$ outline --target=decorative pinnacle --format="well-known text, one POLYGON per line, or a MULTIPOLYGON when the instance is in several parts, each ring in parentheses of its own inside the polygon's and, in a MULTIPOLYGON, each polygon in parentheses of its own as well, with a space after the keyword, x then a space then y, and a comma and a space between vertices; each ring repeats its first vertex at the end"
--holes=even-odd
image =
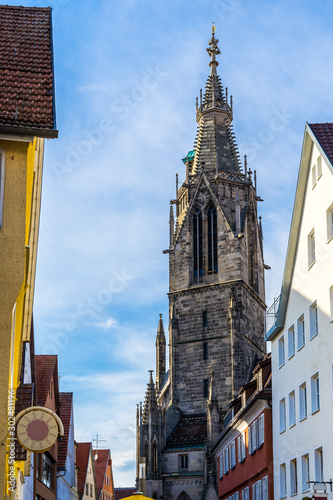
POLYGON ((214 24, 212 26, 212 36, 208 43, 209 43, 210 47, 206 49, 208 53, 211 58, 211 60, 209 64, 211 68, 211 75, 217 75, 216 67, 217 67, 219 63, 216 59, 216 55, 220 54, 220 51, 217 44, 218 44, 219 40, 215 37, 215 32, 216 28, 214 24))

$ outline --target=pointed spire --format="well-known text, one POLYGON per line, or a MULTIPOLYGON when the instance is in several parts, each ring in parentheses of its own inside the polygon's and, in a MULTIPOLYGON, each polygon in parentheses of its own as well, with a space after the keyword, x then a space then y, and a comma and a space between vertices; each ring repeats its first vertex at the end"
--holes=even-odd
POLYGON ((153 370, 149 370, 150 375, 149 380, 147 387, 144 405, 143 411, 142 420, 143 425, 149 424, 149 418, 151 414, 153 417, 157 415, 157 402, 156 397, 155 386, 153 380, 153 375, 152 377, 153 370))
POLYGON ((220 53, 218 45, 218 40, 215 36, 215 26, 213 26, 212 34, 207 51, 210 57, 209 65, 211 69, 210 74, 206 83, 205 93, 202 99, 200 94, 200 103, 197 107, 197 121, 199 125, 198 135, 195 144, 195 156, 191 174, 199 173, 202 162, 205 162, 204 170, 217 172, 221 170, 231 172, 241 172, 241 168, 239 159, 239 155, 235 138, 231 125, 233 117, 232 113, 231 98, 229 106, 227 95, 224 91, 221 80, 217 73, 218 62, 216 58, 220 53))
POLYGON ((162 343, 165 345, 166 342, 165 337, 164 327, 162 318, 162 314, 159 314, 159 320, 157 332, 156 342, 162 343))

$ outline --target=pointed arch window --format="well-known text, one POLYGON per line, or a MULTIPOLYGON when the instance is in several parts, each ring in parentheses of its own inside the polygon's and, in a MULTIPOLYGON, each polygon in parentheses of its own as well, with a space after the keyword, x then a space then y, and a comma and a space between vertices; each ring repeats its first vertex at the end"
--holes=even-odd
POLYGON ((194 251, 193 255, 194 259, 194 275, 195 281, 199 282, 201 277, 203 277, 203 246, 202 223, 202 214, 200 210, 197 210, 194 215, 193 220, 193 243, 194 251))
POLYGON ((217 214, 215 206, 211 206, 208 211, 208 272, 218 273, 218 268, 217 245, 217 214))
POLYGON ((155 441, 153 444, 153 475, 156 476, 158 471, 157 460, 157 445, 155 441))
POLYGON ((148 448, 148 444, 146 441, 145 446, 145 451, 146 467, 146 477, 148 477, 149 473, 149 466, 148 462, 149 456, 148 448))

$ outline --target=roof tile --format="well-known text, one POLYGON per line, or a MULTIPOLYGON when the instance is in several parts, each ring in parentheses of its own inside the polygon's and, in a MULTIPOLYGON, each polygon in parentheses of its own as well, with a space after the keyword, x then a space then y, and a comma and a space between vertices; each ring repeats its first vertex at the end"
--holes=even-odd
POLYGON ((182 417, 169 437, 167 441, 167 447, 199 446, 203 445, 205 442, 207 434, 206 423, 206 415, 188 415, 182 417))
POLYGON ((134 488, 115 488, 115 500, 120 500, 129 496, 133 495, 133 494, 136 490, 136 488, 132 487, 134 488))
POLYGON ((98 457, 95 461, 96 482, 97 484, 97 493, 99 499, 101 489, 102 489, 104 483, 104 479, 108 463, 108 461, 110 454, 110 450, 106 449, 102 450, 94 450, 93 453, 95 458, 96 453, 98 457))
POLYGON ((59 415, 64 427, 64 435, 58 443, 58 457, 57 468, 65 468, 67 455, 69 434, 71 419, 73 400, 73 393, 59 393, 59 415))
POLYGON ((333 166, 333 123, 316 123, 314 124, 309 124, 309 126, 313 132, 324 151, 326 155, 333 166))
POLYGON ((50 8, 43 8, 0 5, 0 126, 13 128, 14 133, 16 128, 40 129, 41 133, 37 135, 44 136, 43 131, 53 131, 51 136, 56 137, 58 133, 55 129, 54 94, 53 58, 52 46, 51 13, 50 8))
POLYGON ((46 401, 51 381, 52 376, 56 367, 57 361, 57 355, 35 355, 36 373, 37 399, 37 405, 44 406, 46 401))
POLYGON ((78 490, 83 496, 86 477, 87 469, 89 461, 90 452, 91 444, 90 442, 78 443, 77 442, 78 446, 76 452, 76 465, 79 469, 78 474, 78 490))

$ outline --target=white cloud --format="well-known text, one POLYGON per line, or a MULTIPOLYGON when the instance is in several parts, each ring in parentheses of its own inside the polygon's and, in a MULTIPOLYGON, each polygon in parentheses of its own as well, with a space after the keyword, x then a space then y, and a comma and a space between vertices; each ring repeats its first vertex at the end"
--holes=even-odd
POLYGON ((116 320, 112 318, 108 318, 107 320, 99 322, 92 323, 92 326, 94 326, 103 330, 108 330, 115 327, 117 325, 117 321, 116 320))

